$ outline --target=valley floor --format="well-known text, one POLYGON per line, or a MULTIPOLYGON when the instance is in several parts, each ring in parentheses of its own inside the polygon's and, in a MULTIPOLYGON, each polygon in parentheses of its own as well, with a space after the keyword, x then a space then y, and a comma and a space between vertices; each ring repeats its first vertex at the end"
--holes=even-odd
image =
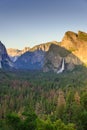
POLYGON ((52 73, 54 72, 44 73, 40 71, 17 71, 11 72, 13 71, 8 71, 0 70, 0 130, 87 130, 87 78, 87 69, 83 67, 80 66, 74 70, 70 72, 65 72, 60 74, 52 73))

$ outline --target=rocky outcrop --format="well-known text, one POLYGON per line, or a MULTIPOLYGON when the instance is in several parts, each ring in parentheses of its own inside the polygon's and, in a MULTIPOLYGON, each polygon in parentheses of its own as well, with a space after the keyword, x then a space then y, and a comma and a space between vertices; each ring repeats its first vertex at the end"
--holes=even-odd
POLYGON ((57 71, 61 68, 62 60, 64 57, 65 65, 65 69, 68 70, 72 70, 76 67, 75 66, 79 65, 83 65, 87 66, 87 33, 86 33, 79 31, 78 34, 77 34, 73 32, 69 31, 67 32, 66 32, 61 42, 61 44, 57 45, 52 45, 48 51, 45 58, 45 62, 44 64, 43 71, 45 71, 45 72, 53 70, 55 72, 59 72, 57 71))
POLYGON ((56 41, 52 41, 52 42, 43 43, 35 46, 29 50, 31 51, 42 50, 42 51, 47 52, 52 44, 58 45, 60 43, 56 41))
POLYGON ((69 31, 67 32, 66 32, 63 38, 61 43, 61 47, 63 47, 68 50, 72 52, 73 51, 75 51, 78 47, 78 45, 77 45, 79 41, 76 39, 78 39, 78 35, 76 33, 69 31))
POLYGON ((65 68, 66 70, 70 70, 75 69, 73 68, 77 65, 81 65, 82 63, 78 58, 69 51, 62 47, 57 45, 51 45, 50 49, 49 50, 46 54, 45 56, 45 60, 43 70, 45 72, 51 71, 58 72, 60 69, 62 65, 62 60, 64 59, 65 68))
POLYGON ((69 51, 74 55, 80 59, 78 60, 80 60, 85 64, 87 65, 87 33, 86 33, 79 31, 78 30, 78 34, 77 34, 73 32, 69 32, 71 31, 67 32, 66 32, 64 37, 61 43, 61 46, 68 50, 69 51))
POLYGON ((13 66, 13 65, 8 55, 5 47, 0 40, 0 68, 9 69, 7 68, 12 68, 13 66))

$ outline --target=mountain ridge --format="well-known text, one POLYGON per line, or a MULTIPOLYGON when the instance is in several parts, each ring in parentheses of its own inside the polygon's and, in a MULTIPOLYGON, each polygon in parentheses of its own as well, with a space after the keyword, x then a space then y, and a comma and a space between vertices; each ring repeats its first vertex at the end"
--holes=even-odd
MULTIPOLYGON (((61 65, 62 60, 64 57, 64 61, 66 70, 70 70, 74 69, 76 65, 83 65, 87 66, 87 33, 80 31, 77 33, 71 31, 67 31, 64 36, 61 42, 54 41, 40 44, 35 46, 31 48, 30 47, 26 47, 22 50, 17 50, 19 49, 14 50, 13 48, 14 55, 12 53, 10 49, 10 53, 7 49, 8 55, 14 56, 15 59, 16 58, 17 58, 14 62, 14 68, 16 64, 16 69, 18 63, 20 67, 22 61, 22 65, 27 66, 27 69, 32 69, 28 66, 32 66, 37 64, 37 66, 40 65, 41 65, 40 69, 41 69, 45 72, 51 71, 57 72, 59 69, 61 65), (40 62, 37 62, 38 60, 38 58, 40 62), (36 64, 32 64, 35 63, 36 62, 36 64), (43 59, 43 63, 42 61, 43 59)), ((38 67, 37 67, 38 69, 40 68, 38 67)), ((34 68, 35 68, 35 66, 33 67, 34 68)), ((18 68, 20 68, 19 66, 18 68)), ((23 69, 23 66, 22 67, 23 69)))
POLYGON ((28 51, 32 52, 36 50, 48 51, 50 46, 50 45, 54 43, 55 44, 59 44, 59 42, 55 41, 50 41, 52 42, 43 43, 33 46, 32 48, 28 47, 23 47, 25 48, 21 50, 13 48, 8 48, 7 51, 8 55, 13 56, 11 57, 18 56, 19 56, 23 54, 28 51))

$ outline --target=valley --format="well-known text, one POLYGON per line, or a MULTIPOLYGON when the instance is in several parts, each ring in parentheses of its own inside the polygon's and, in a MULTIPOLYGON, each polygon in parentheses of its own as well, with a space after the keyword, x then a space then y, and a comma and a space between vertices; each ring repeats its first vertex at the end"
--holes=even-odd
POLYGON ((55 122, 57 126, 61 130, 65 129, 66 126, 66 130, 86 130, 86 119, 85 121, 87 108, 86 107, 87 97, 86 99, 87 93, 87 71, 85 67, 79 66, 78 68, 72 71, 69 71, 58 74, 51 72, 43 73, 40 71, 10 71, 0 71, 0 103, 1 101, 0 110, 0 126, 1 130, 10 130, 10 128, 15 129, 13 130, 19 129, 17 130, 23 129, 32 128, 32 130, 41 128, 43 130, 51 129, 52 130, 57 130, 55 124, 54 126, 55 122), (24 123, 28 120, 29 121, 31 125, 24 123), (17 121, 19 118, 20 122, 17 121), (36 125, 32 124, 35 123, 36 125))
POLYGON ((65 33, 65 34, 61 42, 55 42, 57 41, 50 42, 43 44, 38 45, 32 48, 27 47, 23 50, 13 49, 7 50, 2 42, 0 42, 0 130, 87 130, 87 73, 87 54, 86 56, 87 50, 87 40, 86 42, 87 33, 79 31, 78 34, 73 32, 69 31, 65 33), (13 62, 12 58, 17 57, 13 62))

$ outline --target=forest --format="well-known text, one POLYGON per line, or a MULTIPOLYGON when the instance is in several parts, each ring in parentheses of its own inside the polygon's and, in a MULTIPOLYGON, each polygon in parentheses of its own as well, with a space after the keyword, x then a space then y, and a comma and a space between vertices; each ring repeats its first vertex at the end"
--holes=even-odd
POLYGON ((70 72, 66 72, 59 74, 54 73, 52 72, 44 73, 40 71, 15 71, 8 71, 0 70, 0 130, 87 130, 87 70, 85 69, 80 66, 74 70, 70 72))

